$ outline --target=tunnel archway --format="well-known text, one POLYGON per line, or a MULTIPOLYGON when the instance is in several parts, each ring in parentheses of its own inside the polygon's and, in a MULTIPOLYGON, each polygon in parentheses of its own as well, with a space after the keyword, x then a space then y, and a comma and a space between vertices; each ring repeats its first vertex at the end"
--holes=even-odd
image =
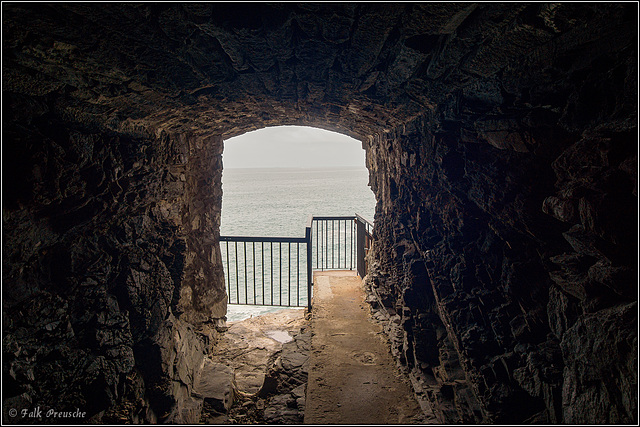
MULTIPOLYGON (((296 126, 282 126, 259 129, 224 141, 222 184, 223 193, 220 228, 221 235, 231 236, 304 238, 309 215, 343 217, 357 214, 373 219, 375 208, 375 198, 368 185, 369 175, 361 142, 345 135, 316 128, 296 126)), ((249 246, 249 254, 242 254, 245 245, 241 243, 240 254, 235 253, 237 243, 221 242, 223 263, 228 297, 227 321, 237 321, 259 314, 277 311, 292 305, 287 296, 293 295, 293 306, 307 307, 307 292, 302 291, 304 301, 300 302, 300 282, 305 287, 308 280, 306 249, 294 243, 293 250, 276 245, 274 254, 273 245, 258 241, 249 246), (274 305, 273 288, 284 289, 285 306, 274 305), (240 286, 246 276, 258 288, 246 290, 240 286), (247 301, 241 301, 240 294, 251 294, 247 301), (279 280, 280 274, 285 278, 284 288, 279 280), (237 261, 239 272, 234 267, 237 261)), ((330 267, 356 269, 354 222, 341 219, 337 229, 335 221, 331 223, 333 261, 340 260, 330 267)), ((328 230, 319 237, 320 229, 316 221, 312 226, 311 239, 324 241, 323 248, 318 243, 311 245, 319 269, 319 252, 324 256, 329 247, 328 230)))
POLYGON ((212 350, 224 297, 216 246, 219 230, 222 140, 264 126, 293 124, 319 126, 359 137, 367 153, 373 188, 380 202, 376 222, 375 270, 368 282, 379 304, 395 321, 393 352, 414 378, 416 392, 429 394, 443 422, 637 423, 637 264, 637 4, 299 4, 243 6, 216 4, 3 4, 3 158, 3 233, 3 314, 8 320, 3 347, 8 388, 3 407, 29 407, 33 402, 75 409, 75 402, 85 401, 90 418, 106 420, 128 395, 147 401, 138 411, 138 420, 195 421, 198 411, 190 388, 203 354, 212 350))

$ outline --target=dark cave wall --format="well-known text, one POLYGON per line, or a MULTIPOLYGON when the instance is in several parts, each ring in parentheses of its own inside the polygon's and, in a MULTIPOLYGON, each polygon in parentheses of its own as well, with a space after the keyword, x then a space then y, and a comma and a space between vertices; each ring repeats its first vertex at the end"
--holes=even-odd
MULTIPOLYGON (((636 266, 632 246, 625 263, 613 253, 584 256, 584 251, 594 251, 594 235, 574 232, 578 226, 560 222, 541 211, 546 198, 541 186, 546 176, 539 157, 448 139, 446 133, 434 137, 422 123, 400 135, 390 136, 381 154, 373 149, 374 188, 381 202, 376 217, 371 271, 366 281, 380 306, 385 306, 391 317, 387 329, 395 345, 394 352, 412 374, 414 385, 436 403, 442 420, 474 422, 593 422, 594 417, 612 422, 632 422, 635 416, 636 304, 634 295, 636 266), (583 285, 591 290, 579 299, 564 289, 583 285), (612 292, 612 283, 627 290, 628 296, 612 292), (508 210, 499 201, 512 197, 508 210), (403 165, 415 162, 421 173, 403 165), (437 161, 422 162, 425 154, 437 161), (593 407, 608 408, 594 414, 593 407)), ((626 174, 627 193, 622 198, 633 197, 633 174, 626 174)), ((625 143, 629 159, 634 157, 635 138, 628 138, 625 143)), ((635 206, 627 203, 628 215, 632 219, 635 206)), ((635 221, 627 221, 627 230, 635 229, 635 221)), ((546 175, 553 178, 554 172, 548 164, 546 175)), ((547 191, 554 193, 553 183, 548 180, 547 191)), ((619 172, 617 163, 609 172, 619 172)))
POLYGON ((442 422, 637 422, 637 4, 485 4, 463 3, 409 4, 7 4, 3 4, 3 329, 4 421, 8 407, 86 408, 95 421, 198 422, 201 402, 190 390, 205 354, 215 350, 216 327, 226 308, 218 245, 223 139, 265 126, 289 124, 313 125, 359 137, 367 153, 371 184, 378 200, 372 269, 365 283, 389 317, 386 328, 399 363, 408 369, 420 401, 432 403, 442 422))
POLYGON ((365 281, 376 307, 383 307, 390 317, 386 327, 399 362, 410 371, 415 390, 432 403, 442 422, 637 423, 637 135, 632 94, 637 94, 636 61, 629 43, 619 43, 619 32, 598 38, 573 34, 580 43, 544 57, 545 68, 535 56, 506 68, 499 79, 478 78, 469 88, 453 93, 435 112, 367 143, 368 162, 378 203, 370 274, 365 281))
POLYGON ((5 410, 31 408, 37 405, 58 410, 84 409, 91 418, 119 421, 113 412, 119 410, 141 421, 170 420, 195 422, 178 412, 189 402, 192 382, 210 340, 215 337, 215 325, 202 325, 204 318, 210 323, 226 314, 226 297, 221 274, 214 274, 219 256, 209 241, 199 238, 204 232, 215 239, 220 217, 211 216, 210 204, 220 204, 221 139, 184 135, 172 136, 161 130, 157 136, 95 129, 83 123, 65 121, 53 107, 40 100, 25 96, 7 95, 4 104, 11 107, 3 129, 3 155, 13 159, 4 165, 6 188, 3 201, 3 286, 5 410), (147 399, 136 415, 114 405, 126 398, 135 401, 147 399), (176 405, 180 410, 165 414, 176 405))

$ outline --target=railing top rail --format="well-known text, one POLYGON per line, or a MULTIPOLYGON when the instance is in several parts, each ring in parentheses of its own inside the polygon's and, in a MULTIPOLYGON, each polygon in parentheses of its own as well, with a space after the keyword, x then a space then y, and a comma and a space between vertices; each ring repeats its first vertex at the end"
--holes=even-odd
POLYGON ((244 236, 220 236, 220 241, 251 242, 272 242, 295 243, 306 243, 307 241, 305 237, 266 237, 244 236))
MULTIPOLYGON (((236 242, 271 242, 278 243, 276 242, 291 243, 305 243, 308 239, 305 237, 280 237, 258 236, 227 236, 221 235, 219 240, 229 242, 229 241, 236 242)), ((308 216, 306 228, 311 228, 312 224, 314 220, 322 221, 331 220, 353 220, 358 219, 369 226, 373 227, 373 223, 360 215, 356 213, 354 216, 315 216, 311 214, 308 216)))
POLYGON ((373 222, 370 221, 357 213, 355 215, 356 219, 357 218, 362 221, 362 222, 367 223, 372 227, 374 226, 373 222))
POLYGON ((354 220, 356 216, 317 216, 313 215, 312 218, 314 220, 354 220))

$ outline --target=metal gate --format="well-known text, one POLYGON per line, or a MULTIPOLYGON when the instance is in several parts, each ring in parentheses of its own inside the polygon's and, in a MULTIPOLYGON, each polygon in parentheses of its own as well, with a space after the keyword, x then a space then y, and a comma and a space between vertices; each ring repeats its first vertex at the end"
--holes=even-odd
POLYGON ((356 269, 359 276, 364 277, 367 271, 366 256, 371 245, 373 224, 358 214, 354 216, 309 216, 303 237, 272 237, 220 236, 221 251, 229 304, 237 304, 292 307, 306 306, 311 310, 313 270, 351 270, 356 269))

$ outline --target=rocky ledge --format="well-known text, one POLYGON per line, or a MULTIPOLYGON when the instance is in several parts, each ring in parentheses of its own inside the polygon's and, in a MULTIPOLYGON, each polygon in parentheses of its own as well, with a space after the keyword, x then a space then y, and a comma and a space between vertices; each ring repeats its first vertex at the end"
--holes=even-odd
POLYGON ((212 424, 297 424, 302 423, 304 415, 309 352, 311 335, 305 311, 296 309, 287 309, 231 323, 219 342, 217 354, 207 359, 198 391, 203 399, 201 423, 212 424))

